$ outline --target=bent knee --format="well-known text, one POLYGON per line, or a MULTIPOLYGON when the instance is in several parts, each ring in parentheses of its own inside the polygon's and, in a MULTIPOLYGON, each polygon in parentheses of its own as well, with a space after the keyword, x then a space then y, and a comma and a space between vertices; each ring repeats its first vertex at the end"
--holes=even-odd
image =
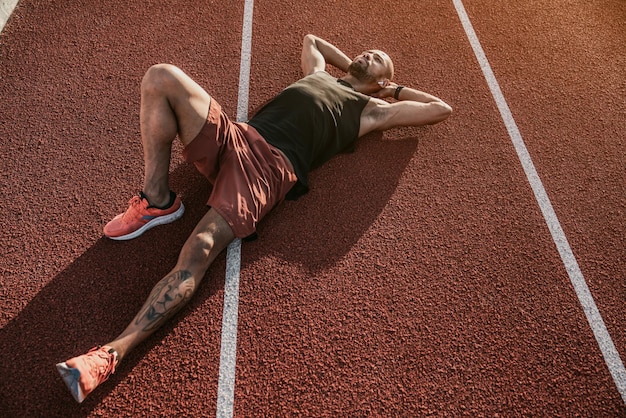
POLYGON ((148 69, 144 75, 141 86, 142 90, 163 89, 171 85, 172 82, 177 80, 182 71, 176 66, 169 64, 155 64, 148 69))

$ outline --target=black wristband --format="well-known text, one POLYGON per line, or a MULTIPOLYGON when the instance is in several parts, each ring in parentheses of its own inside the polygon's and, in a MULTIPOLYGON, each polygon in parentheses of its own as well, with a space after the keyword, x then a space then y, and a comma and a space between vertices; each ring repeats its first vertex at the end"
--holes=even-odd
POLYGON ((394 98, 395 100, 399 100, 399 95, 401 91, 401 90, 406 86, 398 85, 395 90, 394 94, 394 98))

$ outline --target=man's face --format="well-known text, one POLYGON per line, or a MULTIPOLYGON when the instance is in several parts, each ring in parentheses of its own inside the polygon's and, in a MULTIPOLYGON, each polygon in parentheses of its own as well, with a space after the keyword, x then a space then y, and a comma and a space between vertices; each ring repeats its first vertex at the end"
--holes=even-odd
POLYGON ((361 81, 366 82, 375 82, 387 79, 389 78, 391 61, 388 55, 382 51, 378 50, 368 50, 357 56, 349 66, 348 69, 348 73, 349 73, 361 81))

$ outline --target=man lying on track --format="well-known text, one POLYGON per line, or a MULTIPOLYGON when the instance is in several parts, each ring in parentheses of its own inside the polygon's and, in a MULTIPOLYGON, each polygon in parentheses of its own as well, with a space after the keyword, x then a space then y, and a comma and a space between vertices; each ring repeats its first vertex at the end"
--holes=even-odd
POLYGON ((257 224, 268 212, 285 198, 294 198, 307 192, 307 174, 336 154, 352 146, 358 138, 373 131, 382 131, 396 127, 432 124, 445 120, 451 113, 451 107, 437 97, 392 82, 394 67, 389 55, 379 50, 368 50, 351 60, 335 46, 313 35, 304 36, 301 62, 304 78, 291 85, 266 104, 246 123, 235 123, 229 119, 215 100, 180 69, 170 65, 155 65, 147 71, 142 81, 140 119, 145 169, 143 192, 131 199, 127 210, 110 221, 104 228, 104 234, 111 239, 124 240, 135 238, 154 226, 171 222, 181 217, 184 211, 182 201, 169 189, 168 178, 172 144, 177 135, 184 145, 183 156, 187 162, 192 162, 213 186, 207 205, 211 208, 199 222, 183 246, 175 267, 158 282, 133 320, 116 339, 85 354, 57 364, 57 368, 76 401, 80 402, 111 374, 126 355, 183 307, 196 291, 210 265, 235 237, 244 238, 255 234, 257 224), (338 80, 325 72, 328 63, 346 74, 338 80), (390 103, 382 98, 396 99, 390 103))

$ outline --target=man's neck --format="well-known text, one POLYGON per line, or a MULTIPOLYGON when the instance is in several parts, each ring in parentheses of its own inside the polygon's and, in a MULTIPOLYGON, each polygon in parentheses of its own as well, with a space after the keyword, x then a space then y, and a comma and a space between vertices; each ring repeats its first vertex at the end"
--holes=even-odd
POLYGON ((369 83, 365 83, 350 74, 347 74, 339 78, 347 83, 356 91, 365 94, 370 94, 376 91, 376 86, 369 83))

